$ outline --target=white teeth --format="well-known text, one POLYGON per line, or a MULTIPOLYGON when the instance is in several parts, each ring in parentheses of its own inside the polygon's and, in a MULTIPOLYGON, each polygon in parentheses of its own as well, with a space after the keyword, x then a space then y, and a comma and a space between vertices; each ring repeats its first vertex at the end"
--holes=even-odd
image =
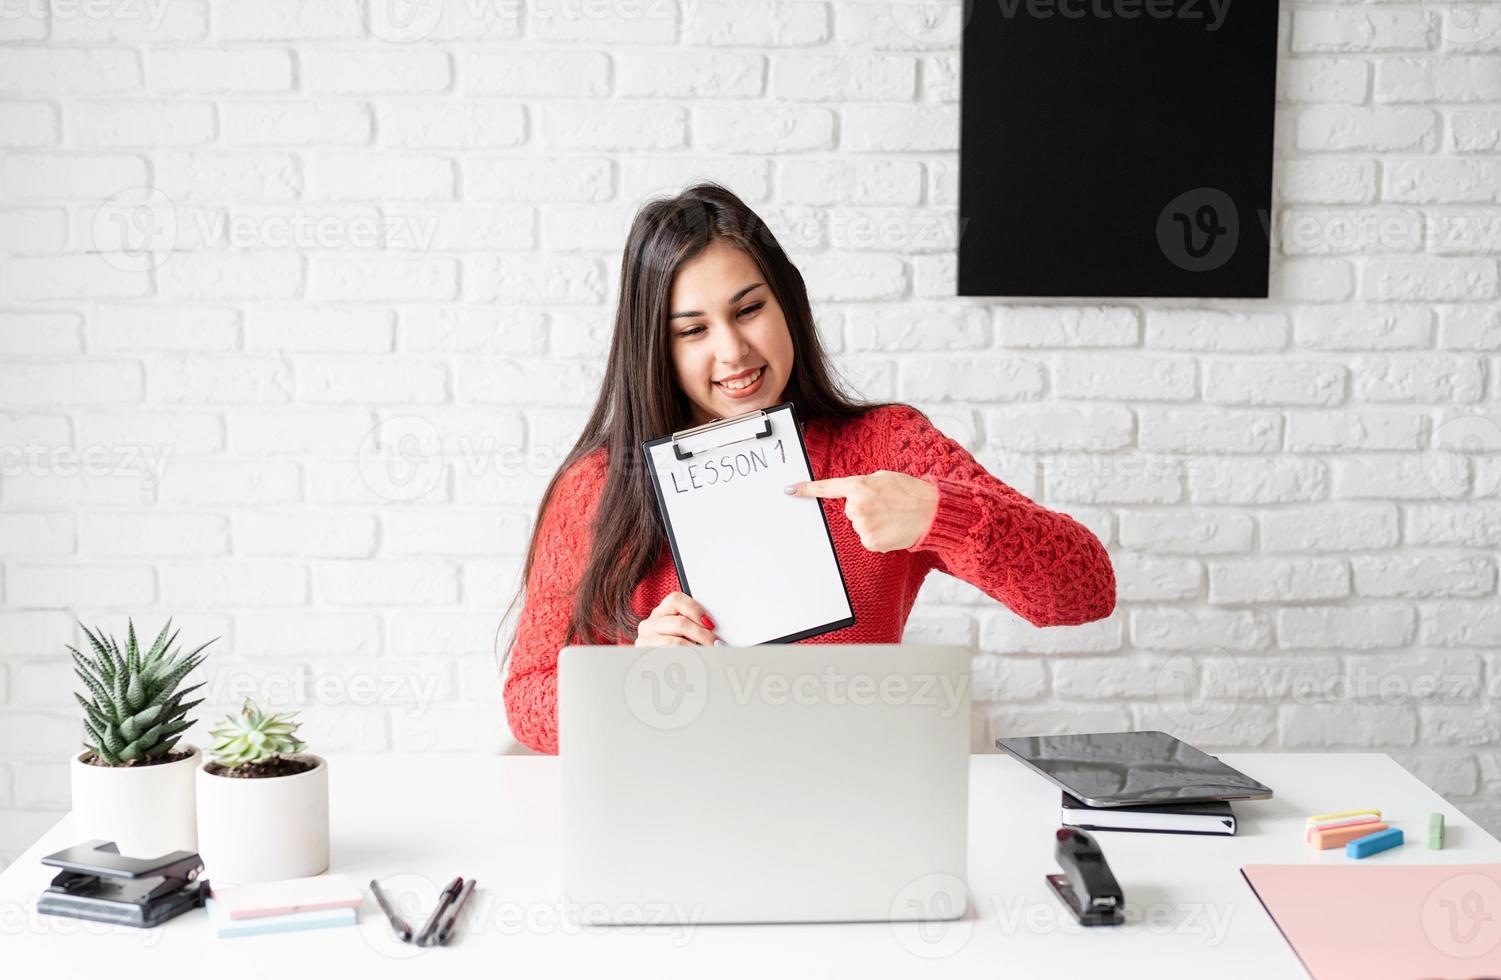
POLYGON ((749 386, 757 381, 764 370, 764 368, 756 370, 754 374, 743 378, 732 381, 716 382, 725 388, 731 390, 740 390, 749 386))

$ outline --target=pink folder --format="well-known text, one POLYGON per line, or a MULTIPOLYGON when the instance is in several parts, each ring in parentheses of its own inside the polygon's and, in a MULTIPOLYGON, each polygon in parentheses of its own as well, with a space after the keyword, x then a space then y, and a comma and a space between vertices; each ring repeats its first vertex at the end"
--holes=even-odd
POLYGON ((1468 978, 1501 976, 1501 864, 1453 865, 1247 865, 1240 870, 1314 980, 1380 980, 1384 978, 1468 978))

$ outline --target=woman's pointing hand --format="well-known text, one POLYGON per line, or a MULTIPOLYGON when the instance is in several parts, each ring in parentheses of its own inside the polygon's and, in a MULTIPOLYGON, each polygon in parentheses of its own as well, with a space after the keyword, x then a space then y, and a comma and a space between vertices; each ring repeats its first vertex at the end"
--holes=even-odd
POLYGON ((795 483, 785 488, 785 492, 794 496, 845 499, 844 512, 866 549, 876 553, 908 549, 922 539, 932 522, 938 506, 938 489, 932 482, 886 469, 869 474, 795 483))

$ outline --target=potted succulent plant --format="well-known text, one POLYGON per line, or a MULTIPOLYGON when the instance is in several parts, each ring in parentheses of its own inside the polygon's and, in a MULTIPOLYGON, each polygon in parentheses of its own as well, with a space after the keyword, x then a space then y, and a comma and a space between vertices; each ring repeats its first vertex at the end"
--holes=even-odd
POLYGON ((228 715, 212 732, 207 761, 197 771, 198 848, 207 874, 219 883, 240 883, 312 876, 322 873, 329 866, 328 769, 324 759, 302 752, 307 747, 296 735, 295 713, 277 714, 263 711, 248 698, 238 715, 228 715))
POLYGON ((177 850, 196 850, 194 772, 202 755, 194 745, 178 744, 183 732, 193 724, 187 713, 202 701, 184 699, 202 684, 179 687, 188 674, 202 663, 206 643, 186 655, 178 652, 170 619, 147 651, 140 650, 132 621, 123 652, 112 636, 80 625, 90 644, 92 657, 69 645, 77 674, 87 690, 74 696, 84 711, 85 749, 71 759, 70 770, 73 834, 77 840, 103 839, 115 842, 121 854, 138 857, 155 857, 177 850))

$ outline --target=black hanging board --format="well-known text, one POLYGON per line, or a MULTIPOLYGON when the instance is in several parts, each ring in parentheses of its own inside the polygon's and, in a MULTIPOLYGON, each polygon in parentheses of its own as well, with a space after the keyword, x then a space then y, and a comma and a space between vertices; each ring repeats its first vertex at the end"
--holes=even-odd
POLYGON ((1267 296, 1278 3, 1272 0, 964 0, 967 20, 962 37, 961 153, 958 294, 981 296, 1142 296, 1263 297, 1267 296))

